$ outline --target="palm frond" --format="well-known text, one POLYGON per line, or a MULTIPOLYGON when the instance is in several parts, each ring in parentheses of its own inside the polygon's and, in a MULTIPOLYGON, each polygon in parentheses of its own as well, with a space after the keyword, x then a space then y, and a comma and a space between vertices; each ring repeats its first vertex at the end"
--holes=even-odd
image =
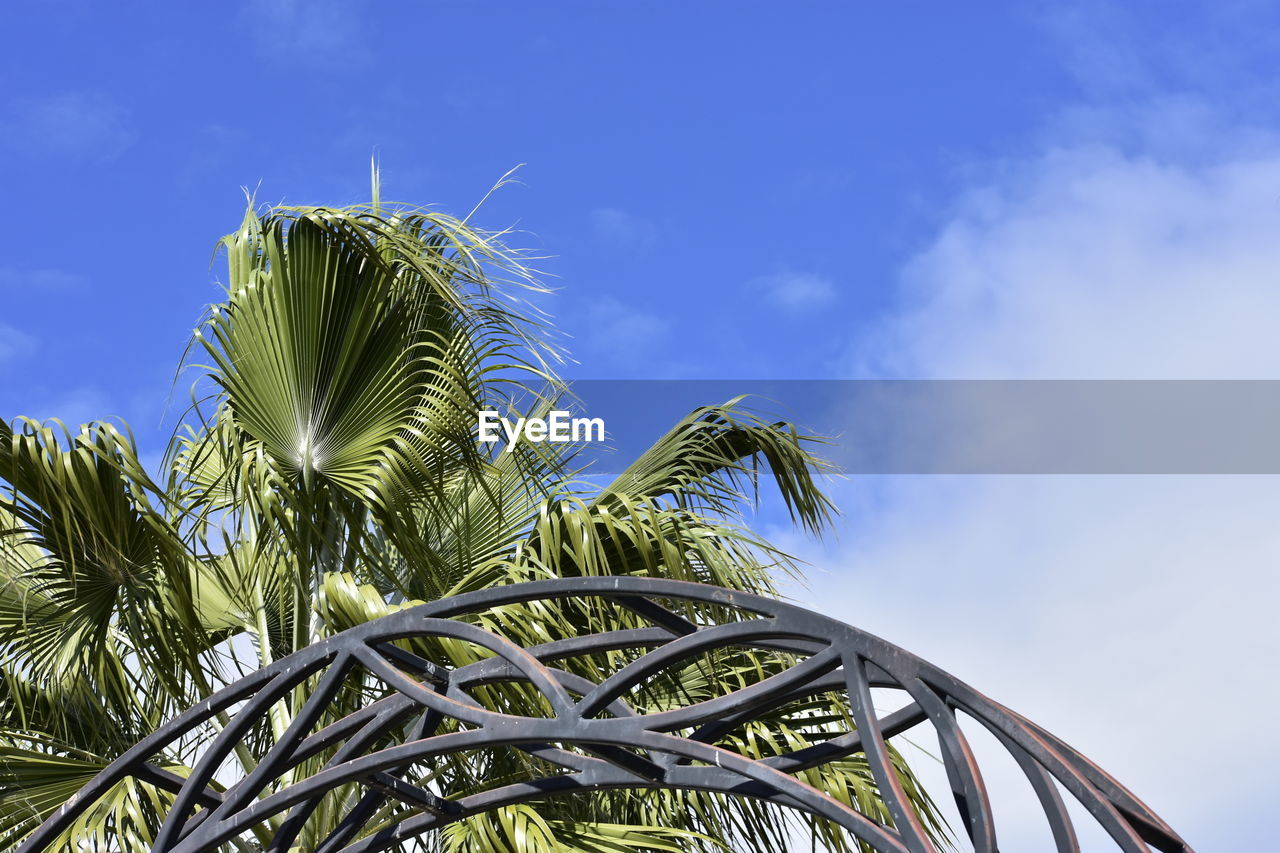
POLYGON ((757 488, 761 459, 793 519, 812 532, 820 532, 830 520, 834 507, 816 483, 816 477, 831 468, 808 448, 822 440, 799 432, 794 425, 781 421, 770 422, 742 405, 744 398, 740 397, 726 403, 698 408, 678 423, 603 489, 595 502, 604 508, 629 496, 642 495, 652 499, 668 497, 679 506, 718 515, 735 515, 757 488))
MULTIPOLYGON (((198 621, 188 608, 166 606, 162 590, 186 587, 191 554, 156 503, 166 500, 139 463, 133 441, 108 423, 88 424, 74 435, 62 425, 23 421, 20 432, 9 430, 0 464, 0 478, 8 487, 0 496, 1 521, 5 526, 0 547, 0 650, 4 666, 42 683, 64 683, 87 677, 123 688, 126 678, 116 662, 125 649, 163 680, 171 696, 186 697, 182 674, 197 667, 196 658, 202 639, 198 621)), ((128 701, 123 693, 111 698, 128 701)))
MULTIPOLYGON (((753 410, 742 398, 694 410, 603 488, 580 476, 573 446, 520 444, 500 451, 475 440, 476 414, 480 409, 543 414, 565 394, 542 319, 524 298, 542 290, 524 256, 462 219, 382 201, 375 167, 374 203, 343 208, 287 207, 247 211, 240 228, 218 243, 227 260, 226 298, 201 321, 188 355, 206 362, 193 394, 201 400, 169 444, 164 485, 151 481, 127 432, 111 424, 0 423, 0 843, 15 843, 102 767, 166 718, 235 677, 329 635, 426 600, 537 578, 629 574, 698 581, 769 595, 796 563, 751 528, 749 510, 763 488, 779 495, 798 526, 821 534, 836 510, 821 489, 820 440, 753 410)), ((431 850, 453 851, 784 851, 799 831, 831 851, 855 850, 840 832, 820 822, 806 824, 756 800, 678 791, 611 792, 509 807, 450 825, 422 842, 431 850)), ((649 682, 628 700, 643 714, 751 684, 795 663, 781 653, 722 651, 649 682)), ((171 795, 137 780, 120 783, 64 839, 91 849, 146 850, 171 795)), ((767 758, 849 726, 837 696, 816 696, 719 732, 720 743, 744 754, 767 758)), ((526 647, 578 633, 638 626, 643 620, 625 609, 563 601, 498 608, 474 620, 526 647)), ((451 756, 418 773, 418 783, 453 797, 550 771, 519 751, 493 750, 482 756, 451 756)), ((804 780, 880 821, 890 820, 865 763, 853 757, 805 772, 804 780)), ((233 757, 247 773, 300 710, 314 684, 304 681, 235 747, 233 757)), ((515 713, 546 714, 545 697, 516 683, 477 686, 476 701, 515 713)), ((399 641, 410 651, 457 668, 492 653, 453 639, 399 641)), ((322 837, 341 820, 359 786, 347 786, 328 797, 303 836, 304 845, 322 837)), ((331 721, 382 696, 382 687, 362 682, 343 687, 325 717, 331 721)), ((626 649, 556 664, 592 680, 626 662, 626 649)), ((946 835, 935 808, 900 762, 904 788, 939 837, 946 835)), ((195 742, 165 760, 181 776, 201 747, 195 742)), ((382 805, 370 830, 396 820, 404 804, 382 805)), ((305 774, 326 757, 316 756, 289 773, 305 774)))

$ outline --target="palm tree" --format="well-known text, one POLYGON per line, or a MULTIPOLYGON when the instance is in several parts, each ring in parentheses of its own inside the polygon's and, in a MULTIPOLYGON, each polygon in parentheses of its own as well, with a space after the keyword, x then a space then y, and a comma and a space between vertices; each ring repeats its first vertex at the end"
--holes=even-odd
MULTIPOLYGON (((824 467, 793 427, 760 419, 736 400, 691 412, 607 486, 580 477, 571 445, 526 444, 498 453, 474 440, 478 409, 550 408, 564 393, 545 322, 521 297, 540 289, 522 256, 462 219, 379 202, 375 175, 373 204, 345 208, 283 207, 248 212, 239 229, 220 241, 229 265, 225 300, 211 308, 195 333, 185 362, 198 370, 192 405, 166 456, 163 483, 147 474, 128 429, 101 421, 70 430, 56 422, 0 421, 0 802, 0 842, 9 849, 111 760, 162 722, 238 677, 333 633, 417 603, 493 585, 547 577, 634 574, 701 581, 769 595, 793 563, 743 522, 755 476, 770 477, 798 525, 821 532, 833 509, 816 482, 824 467)), ((454 851, 786 850, 795 820, 751 800, 672 792, 510 807, 445 827, 421 848, 454 851)), ((62 841, 66 850, 146 850, 172 798, 166 790, 130 778, 79 820, 62 841)), ((785 667, 783 655, 723 651, 687 666, 673 682, 650 685, 645 700, 658 707, 676 695, 703 696, 785 667)), ((820 696, 727 736, 748 755, 782 751, 789 736, 831 725, 840 703, 820 696)), ((855 756, 811 772, 807 780, 886 823, 890 820, 865 763, 855 756)), ((432 783, 449 796, 479 790, 521 770, 515 757, 489 756, 484 768, 463 757, 438 772, 432 783)), ((568 603, 533 620, 514 614, 502 627, 515 641, 532 643, 587 616, 568 603)), ((298 841, 306 851, 339 820, 352 790, 319 811, 298 841)), ((305 685, 291 702, 275 706, 268 724, 278 736, 306 697, 305 685)), ((235 749, 239 776, 255 767, 266 732, 235 749)), ((820 822, 811 827, 814 844, 843 851, 855 844, 820 822)), ((198 741, 167 757, 164 769, 185 775, 201 751, 198 741)), ((937 814, 903 765, 904 784, 939 834, 937 814)), ((342 695, 331 713, 340 718, 371 697, 342 695)), ((266 823, 235 849, 250 851, 270 837, 266 823)), ((429 651, 461 665, 472 651, 437 647, 429 651)), ((494 701, 521 703, 513 689, 494 701)))

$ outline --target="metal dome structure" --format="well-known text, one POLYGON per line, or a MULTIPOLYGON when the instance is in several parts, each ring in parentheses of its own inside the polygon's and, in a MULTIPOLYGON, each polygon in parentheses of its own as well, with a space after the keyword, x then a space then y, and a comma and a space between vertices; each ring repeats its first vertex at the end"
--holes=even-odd
POLYGON ((452 822, 506 805, 610 789, 684 789, 755 798, 830 820, 871 850, 928 853, 936 849, 892 766, 889 739, 921 726, 934 730, 963 827, 975 851, 997 851, 995 820, 981 771, 958 719, 964 715, 984 727, 1014 759, 1034 791, 1058 851, 1080 850, 1064 793, 1074 798, 1122 851, 1175 853, 1192 849, 1133 794, 1061 740, 931 664, 873 635, 792 604, 717 587, 632 577, 597 577, 533 582, 488 589, 407 609, 325 639, 242 679, 178 716, 113 762, 19 846, 18 853, 46 851, 76 819, 128 775, 170 792, 175 798, 152 848, 160 853, 210 852, 271 817, 277 819, 267 852, 288 852, 326 793, 355 782, 363 794, 314 853, 366 853, 394 849, 452 822), (729 648, 762 649, 787 656, 788 667, 713 699, 640 714, 626 700, 638 685, 698 654, 729 648), (766 759, 752 759, 725 746, 724 734, 798 698, 826 693, 848 697, 848 730, 766 759), (479 748, 520 750, 559 770, 452 799, 413 781, 409 768, 479 748), (582 632, 523 649, 478 617, 499 608, 564 602, 621 608, 634 616, 634 627, 582 632), (862 753, 892 819, 882 824, 795 777, 799 771, 862 753), (220 763, 281 698, 312 678, 317 685, 291 723, 265 750, 256 768, 233 785, 212 785, 220 763), (161 769, 156 757, 228 711, 234 714, 186 778, 161 769), (485 685, 520 682, 541 696, 541 716, 487 706, 474 695, 485 685), (380 685, 380 695, 353 714, 318 726, 337 691, 353 676, 380 685), (450 666, 406 650, 431 639, 473 644, 490 655, 463 666, 450 666), (595 681, 573 672, 569 661, 628 649, 628 661, 595 681), (370 833, 369 818, 388 801, 404 804, 403 819, 370 833), (881 716, 872 705, 872 689, 894 690, 905 702, 899 710, 881 716), (320 769, 299 779, 289 772, 310 759, 320 769))

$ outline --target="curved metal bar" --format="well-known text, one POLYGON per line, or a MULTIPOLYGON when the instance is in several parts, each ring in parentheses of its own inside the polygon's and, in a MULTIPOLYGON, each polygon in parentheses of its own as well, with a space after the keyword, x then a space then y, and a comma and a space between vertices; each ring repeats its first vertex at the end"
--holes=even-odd
POLYGON ((1090 760, 1058 738, 1016 712, 1007 711, 1020 720, 1024 725, 1069 758, 1091 784, 1097 787, 1129 817, 1136 818, 1147 826, 1138 826, 1140 834, 1150 843, 1158 845, 1169 843, 1178 837, 1171 828, 1125 787, 1090 760), (1153 837, 1147 837, 1148 831, 1153 837))
POLYGON ((470 624, 447 619, 425 618, 420 622, 416 636, 441 637, 465 641, 490 650, 516 669, 548 699, 554 711, 561 716, 571 714, 574 704, 555 679, 551 677, 545 666, 527 650, 510 641, 506 638, 470 624))
POLYGON ((774 701, 778 696, 793 692, 797 687, 840 667, 840 653, 834 650, 826 649, 787 669, 746 687, 725 695, 677 709, 653 713, 645 715, 648 727, 656 731, 670 731, 702 723, 708 720, 753 709, 774 701))
POLYGON ((354 783, 367 789, 352 808, 321 828, 317 853, 376 853, 464 818, 518 803, 614 789, 696 790, 758 799, 834 822, 871 849, 901 853, 934 853, 934 844, 900 781, 890 739, 913 727, 929 723, 938 735, 948 779, 976 851, 996 851, 992 809, 976 756, 955 719, 958 711, 975 718, 1016 761, 1033 787, 1060 853, 1079 851, 1075 831, 1057 786, 1071 793, 1124 852, 1191 853, 1188 844, 1125 788, 1065 743, 933 665, 872 635, 786 602, 717 587, 635 577, 592 577, 526 583, 482 590, 391 614, 310 646, 225 688, 165 725, 120 756, 25 839, 15 853, 39 853, 122 780, 129 776, 177 795, 152 848, 158 853, 209 853, 246 830, 268 836, 267 851, 283 853, 318 814, 316 807, 331 790, 354 783), (654 709, 632 708, 630 694, 637 685, 668 671, 678 675, 695 655, 724 646, 794 656, 723 696, 654 709), (566 636, 524 649, 494 629, 468 621, 495 609, 587 599, 607 599, 654 625, 566 636), (810 744, 774 755, 744 756, 720 741, 746 725, 767 726, 797 700, 828 693, 848 706, 806 737, 810 744), (423 770, 434 791, 418 785, 416 768, 461 753, 518 749, 566 772, 485 789, 484 780, 458 780, 423 770), (793 776, 859 754, 863 754, 893 821, 886 826, 793 776), (209 794, 213 772, 252 727, 283 699, 300 704, 292 723, 256 756, 256 767, 222 795, 209 794), (233 720, 211 741, 189 776, 158 774, 151 762, 174 743, 203 732, 215 717, 243 701, 233 720), (395 641, 431 637, 472 642, 496 655, 457 668, 404 651, 395 641), (356 671, 386 685, 386 691, 338 720, 330 712, 331 701, 356 671), (551 717, 510 713, 502 692, 514 682, 546 699, 551 717), (698 625, 668 607, 668 602, 715 606, 726 622, 698 625), (883 717, 872 708, 872 687, 902 690, 911 702, 883 717), (370 824, 390 800, 411 807, 391 824, 369 835, 370 824), (299 779, 298 767, 319 756, 322 768, 299 779), (607 652, 638 651, 610 670, 607 652))
POLYGON ((933 846, 919 817, 911 806, 892 761, 889 750, 875 713, 863 659, 856 654, 845 659, 843 669, 846 677, 851 709, 858 731, 861 735, 865 755, 880 793, 888 807, 895 824, 903 834, 912 853, 932 853, 933 846))
MULTIPOLYGON (((392 831, 376 834, 342 849, 339 853, 379 853, 450 823, 494 809, 527 802, 544 800, 557 795, 593 791, 636 789, 636 780, 615 768, 594 769, 587 773, 516 783, 460 799, 458 804, 466 807, 466 813, 445 816, 423 815, 401 822, 392 831)), ((666 787, 673 790, 698 791, 746 797, 798 810, 817 817, 831 817, 790 798, 769 785, 747 779, 724 767, 676 765, 666 787)), ((869 842, 875 850, 906 853, 906 849, 891 831, 868 821, 865 830, 876 838, 869 842)))
POLYGON ((189 709, 123 753, 49 816, 22 844, 18 850, 41 851, 47 849, 60 834, 79 816, 127 776, 140 776, 140 770, 152 757, 191 730, 206 723, 210 719, 274 679, 284 667, 272 666, 251 674, 189 709))
POLYGON ((197 793, 207 786, 218 767, 260 717, 270 713, 270 708, 295 686, 307 678, 306 669, 295 671, 286 668, 248 702, 225 729, 216 738, 200 759, 189 778, 189 782, 178 795, 170 809, 153 845, 157 849, 164 849, 177 841, 182 826, 195 802, 197 793))
POLYGON ((1017 723, 1017 718, 1005 708, 989 700, 952 678, 947 679, 953 683, 947 691, 950 701, 971 715, 996 727, 1028 753, 1069 791, 1093 816, 1125 853, 1148 853, 1148 848, 1133 826, 1124 817, 1113 803, 1081 773, 1076 766, 1034 731, 1017 723))
MULTIPOLYGON (((473 730, 446 734, 365 755, 319 773, 302 782, 257 801, 208 832, 200 847, 185 840, 173 849, 173 853, 189 853, 215 849, 248 828, 314 795, 316 790, 326 791, 374 773, 428 758, 505 745, 518 745, 528 737, 537 740, 561 740, 578 721, 569 719, 528 719, 524 725, 533 731, 522 733, 507 733, 473 730)), ((861 840, 877 845, 876 849, 905 853, 909 850, 897 840, 895 831, 877 824, 852 809, 787 774, 727 750, 629 726, 614 725, 629 721, 589 720, 590 735, 576 738, 586 743, 622 748, 638 747, 659 752, 669 752, 710 764, 770 787, 810 813, 840 823, 861 840)), ((642 787, 645 781, 630 775, 627 787, 642 787)), ((460 802, 454 802, 455 814, 465 818, 460 802)))
MULTIPOLYGON (((323 769, 328 769, 341 764, 360 754, 386 734, 389 729, 405 716, 408 709, 398 709, 393 706, 386 706, 353 736, 343 744, 325 764, 323 769)), ((319 798, 312 798, 294 807, 273 837, 270 845, 264 853, 284 853, 289 849, 311 815, 320 804, 319 798)), ((424 723, 433 712, 425 712, 422 716, 424 723)), ((439 720, 441 715, 433 715, 439 720)))
POLYGON ((750 641, 776 638, 776 626, 771 620, 731 623, 688 633, 671 640, 656 650, 637 659, 610 676, 578 703, 575 712, 582 717, 592 717, 604 706, 652 675, 665 669, 675 668, 674 664, 699 654, 734 645, 750 645, 750 641))
POLYGON ((975 853, 997 853, 993 816, 987 792, 976 760, 966 738, 961 730, 951 708, 927 685, 917 679, 905 687, 921 709, 925 711, 937 731, 939 744, 945 756, 944 764, 964 827, 974 846, 975 853))
POLYGON ((1024 750, 999 730, 986 726, 1014 758, 1032 786, 1049 822, 1057 853, 1080 853, 1079 843, 1064 801, 1051 775, 1024 750))

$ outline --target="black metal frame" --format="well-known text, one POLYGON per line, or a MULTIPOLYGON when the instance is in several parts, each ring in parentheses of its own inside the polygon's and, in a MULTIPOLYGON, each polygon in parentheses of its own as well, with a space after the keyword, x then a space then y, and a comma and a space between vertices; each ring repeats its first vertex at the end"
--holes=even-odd
POLYGON ((210 852, 272 815, 289 810, 267 853, 286 853, 326 791, 356 781, 367 793, 314 853, 370 853, 389 849, 453 821, 506 805, 588 790, 661 788, 694 789, 756 798, 831 820, 877 851, 928 853, 935 850, 891 763, 888 739, 925 723, 934 728, 964 828, 976 851, 997 851, 992 810, 976 760, 956 718, 959 711, 988 729, 1018 763, 1036 793, 1059 852, 1080 849, 1061 791, 1073 796, 1124 852, 1189 853, 1191 847, 1130 792, 1062 741, 936 667, 868 633, 785 602, 711 586, 631 577, 600 577, 532 582, 483 590, 398 612, 318 642, 229 686, 171 721, 122 755, 40 826, 16 853, 42 852, 80 815, 122 779, 132 776, 177 795, 152 849, 161 853, 210 852), (648 677, 705 650, 730 647, 764 648, 796 655, 790 668, 719 698, 657 713, 637 714, 622 699, 648 677), (727 731, 772 708, 825 692, 846 692, 855 729, 784 755, 755 760, 714 744, 727 731), (502 606, 553 599, 610 600, 652 625, 569 637, 526 649, 463 618, 502 606), (403 778, 404 768, 444 754, 506 746, 563 767, 564 774, 530 780, 448 800, 403 778), (244 779, 221 794, 209 785, 219 765, 274 703, 317 674, 319 682, 288 728, 244 779), (886 827, 797 779, 792 773, 863 752, 893 821, 886 827), (548 717, 523 716, 486 709, 468 692, 481 685, 516 680, 536 687, 554 712, 548 717), (453 670, 408 653, 391 642, 412 637, 451 637, 491 649, 495 656, 453 670), (185 779, 155 766, 156 755, 243 702, 185 779), (386 697, 314 732, 335 692, 358 667, 392 688, 386 697), (553 667, 554 662, 615 649, 649 650, 598 683, 553 667), (416 813, 389 828, 353 841, 388 797, 411 805, 416 813), (872 706, 872 687, 900 690, 910 701, 895 713, 879 717, 872 706), (304 760, 333 751, 320 772, 283 786, 278 778, 304 760), (370 751, 380 737, 410 716, 416 721, 404 742, 370 751), (700 625, 689 615, 730 607, 732 618, 700 625), (434 733, 445 717, 462 722, 462 730, 434 733))

